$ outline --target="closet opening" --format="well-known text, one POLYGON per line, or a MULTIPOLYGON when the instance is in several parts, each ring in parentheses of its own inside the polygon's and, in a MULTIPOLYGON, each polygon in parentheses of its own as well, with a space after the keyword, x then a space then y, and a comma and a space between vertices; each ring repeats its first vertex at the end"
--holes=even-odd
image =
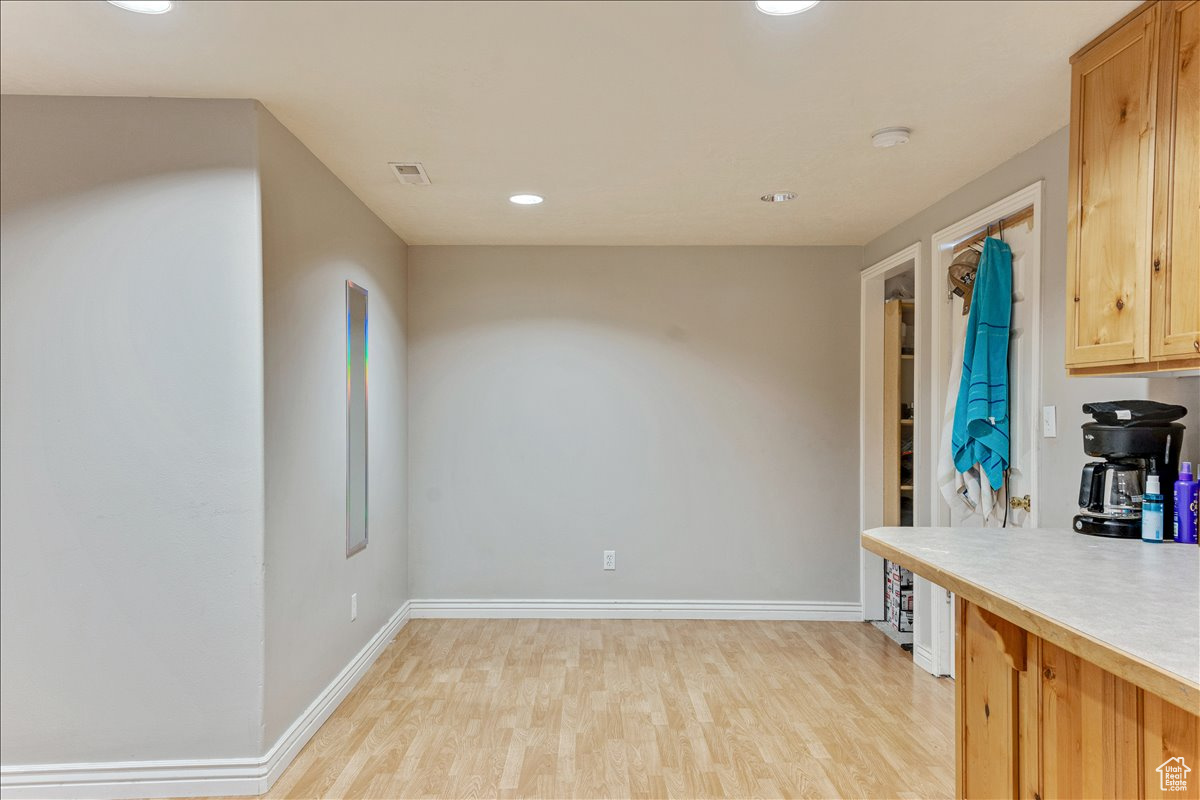
MULTIPOLYGON (((923 321, 921 251, 917 243, 861 272, 860 407, 860 520, 862 529, 883 526, 912 526, 918 522, 917 498, 922 496, 922 447, 924 427, 917 393, 924 356, 921 344, 923 321)), ((913 649, 913 579, 910 572, 864 550, 860 557, 863 617, 907 650, 913 649)))

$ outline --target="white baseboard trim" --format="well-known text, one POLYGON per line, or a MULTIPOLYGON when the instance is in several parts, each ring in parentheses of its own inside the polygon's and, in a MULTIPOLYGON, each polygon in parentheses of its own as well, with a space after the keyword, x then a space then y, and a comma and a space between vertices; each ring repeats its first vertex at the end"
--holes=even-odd
POLYGON ((411 618, 411 601, 407 601, 371 639, 288 729, 262 759, 265 769, 259 794, 267 792, 284 770, 357 684, 385 649, 411 618))
POLYGON ((861 621, 862 615, 860 602, 802 601, 705 601, 683 600, 587 600, 541 599, 414 599, 411 603, 413 618, 514 618, 659 619, 775 620, 861 621))
POLYGON ((359 681, 385 648, 411 618, 411 603, 406 602, 371 639, 266 753, 258 758, 34 765, 30 766, 0 766, 0 797, 15 800, 119 800, 139 798, 256 795, 267 792, 284 770, 359 681))

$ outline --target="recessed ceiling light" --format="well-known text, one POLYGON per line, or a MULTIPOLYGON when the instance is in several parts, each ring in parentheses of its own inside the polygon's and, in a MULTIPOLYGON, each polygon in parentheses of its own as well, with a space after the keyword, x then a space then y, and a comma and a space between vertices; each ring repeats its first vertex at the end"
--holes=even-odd
POLYGON ((820 0, 756 0, 755 5, 758 10, 763 13, 776 16, 797 14, 809 10, 818 4, 820 0))
POLYGON ((764 202, 773 203, 787 202, 796 199, 797 194, 793 192, 776 192, 763 195, 759 198, 764 202))
POLYGON ((871 139, 873 146, 877 148, 888 148, 907 143, 910 140, 911 130, 905 127, 888 127, 876 131, 872 134, 871 139))
POLYGON ((107 0, 110 4, 122 9, 138 13, 149 14, 161 14, 172 10, 174 3, 170 0, 107 0))
POLYGON ((544 201, 544 197, 534 194, 515 194, 509 197, 510 202, 520 205, 536 205, 541 203, 544 201))

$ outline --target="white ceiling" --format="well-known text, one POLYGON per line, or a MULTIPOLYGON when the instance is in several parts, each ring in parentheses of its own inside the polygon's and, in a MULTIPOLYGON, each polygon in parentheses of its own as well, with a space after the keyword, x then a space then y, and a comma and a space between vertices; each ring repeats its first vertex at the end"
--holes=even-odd
POLYGON ((825 2, 801 16, 768 18, 745 0, 725 2, 177 2, 175 11, 159 16, 131 14, 99 1, 51 2, 6 0, 0 4, 0 91, 11 93, 258 98, 387 223, 411 244, 861 244, 1068 123, 1069 55, 1133 7, 1137 2, 825 2), (401 186, 386 168, 389 160, 422 160, 434 185, 401 186), (871 131, 894 124, 913 128, 911 144, 878 151, 868 143, 871 131), (548 198, 540 207, 516 207, 506 200, 513 192, 537 192, 548 198), (772 190, 795 190, 798 200, 769 206, 757 197, 772 190))

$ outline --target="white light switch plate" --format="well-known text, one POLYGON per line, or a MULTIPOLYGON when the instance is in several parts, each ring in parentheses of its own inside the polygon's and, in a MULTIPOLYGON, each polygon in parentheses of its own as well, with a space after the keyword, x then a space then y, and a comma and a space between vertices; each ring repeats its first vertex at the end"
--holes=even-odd
POLYGON ((1056 406, 1052 405, 1043 406, 1043 438, 1056 438, 1057 434, 1056 427, 1056 406))

